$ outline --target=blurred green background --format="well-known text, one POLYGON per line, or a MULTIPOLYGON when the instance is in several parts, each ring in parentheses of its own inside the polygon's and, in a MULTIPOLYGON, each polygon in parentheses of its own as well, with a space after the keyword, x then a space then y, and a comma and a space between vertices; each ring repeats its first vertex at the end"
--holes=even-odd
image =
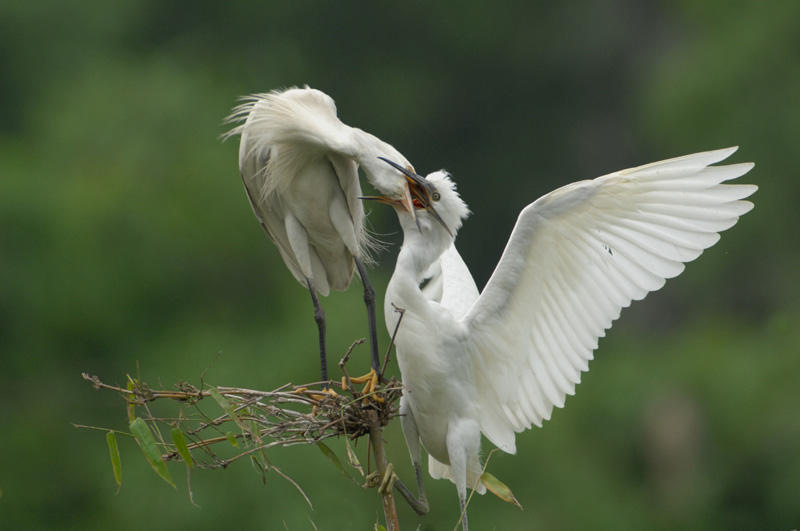
MULTIPOLYGON (((513 489, 524 512, 490 495, 473 499, 469 518, 475 529, 792 529, 800 525, 800 301, 798 285, 800 166, 800 1, 558 2, 380 3, 132 0, 71 2, 7 0, 0 5, 0 467, 0 526, 4 529, 218 529, 226 527, 303 530, 369 529, 382 518, 377 495, 350 484, 313 446, 274 452, 271 461, 299 483, 314 503, 311 510, 295 489, 273 473, 266 482, 244 461, 224 471, 195 471, 190 480, 197 507, 191 504, 182 464, 170 464, 179 489, 173 490, 150 470, 133 441, 120 439, 124 484, 116 491, 103 432, 75 429, 71 423, 126 429, 125 405, 114 393, 96 393, 79 375, 85 371, 122 385, 136 371, 154 387, 187 380, 199 386, 200 374, 221 354, 205 375, 206 383, 268 389, 317 377, 316 331, 307 294, 292 278, 250 212, 237 172, 237 141, 220 142, 224 118, 242 95, 306 83, 334 97, 342 119, 395 145, 423 173, 446 167, 474 213, 459 234, 459 248, 482 287, 493 269, 520 210, 541 195, 568 182, 683 154, 740 144, 731 162, 756 161, 756 168, 741 181, 759 184, 755 209, 679 277, 626 312, 604 341, 576 396, 544 426, 518 435, 518 455, 493 455, 489 469, 513 489)), ((367 331, 358 281, 351 290, 325 298, 333 359, 367 331)), ((453 529, 458 517, 457 495, 451 483, 427 479, 433 511, 421 519, 400 502, 403 529, 453 529)), ((385 290, 400 239, 391 209, 375 208, 368 221, 391 247, 371 274, 380 295, 385 290)), ((389 456, 407 482, 413 476, 398 423, 386 432, 389 456)), ((360 348, 352 364, 367 369, 367 350, 360 348)))

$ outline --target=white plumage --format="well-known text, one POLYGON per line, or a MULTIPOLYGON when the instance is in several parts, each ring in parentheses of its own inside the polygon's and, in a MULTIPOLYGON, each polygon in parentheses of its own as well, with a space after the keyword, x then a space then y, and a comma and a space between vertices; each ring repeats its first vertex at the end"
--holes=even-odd
MULTIPOLYGON (((453 479, 463 506, 468 486, 483 492, 479 454, 481 432, 502 451, 516 453, 514 434, 550 418, 554 406, 563 407, 567 395, 572 395, 600 339, 624 307, 662 286, 719 239, 719 232, 729 228, 754 205, 742 200, 756 191, 757 186, 722 184, 751 170, 753 163, 709 166, 730 156, 736 147, 667 160, 564 186, 523 209, 499 263, 479 298, 468 271, 453 247, 453 237, 424 211, 419 214, 420 232, 407 212, 397 211, 406 235, 385 299, 387 328, 393 332, 399 317, 391 304, 406 310, 396 338, 398 362, 407 391, 402 398, 403 430, 416 466, 420 463, 419 442, 428 450, 432 476, 453 479), (425 277, 432 277, 423 293, 419 286, 425 277)), ((437 172, 428 177, 442 195, 435 208, 454 235, 468 211, 447 175, 437 172)))
POLYGON ((384 194, 411 210, 412 193, 424 201, 424 190, 413 186, 409 189, 410 179, 378 157, 391 159, 403 167, 411 167, 407 160, 392 146, 361 130, 347 126, 338 119, 334 101, 322 92, 306 87, 255 95, 234 110, 228 121, 245 121, 227 135, 240 135, 239 166, 246 193, 255 214, 269 238, 276 244, 286 265, 296 279, 310 290, 315 307, 315 317, 319 327, 322 370, 322 379, 326 381, 324 313, 317 299, 317 292, 327 296, 331 290, 348 289, 354 269, 358 268, 365 287, 365 298, 369 309, 371 349, 373 369, 379 366, 375 332, 374 297, 362 263, 368 261, 369 238, 364 227, 364 216, 358 172, 360 165, 371 184, 384 194))

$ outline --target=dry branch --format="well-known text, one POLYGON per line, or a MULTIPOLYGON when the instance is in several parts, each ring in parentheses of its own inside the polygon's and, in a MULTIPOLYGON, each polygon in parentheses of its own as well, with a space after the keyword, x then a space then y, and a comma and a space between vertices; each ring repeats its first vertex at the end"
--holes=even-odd
MULTIPOLYGON (((350 385, 347 395, 323 391, 320 382, 297 386, 287 384, 269 392, 235 387, 222 387, 200 389, 186 382, 179 382, 171 389, 152 390, 145 382, 131 379, 128 388, 106 384, 97 377, 83 374, 84 379, 92 382, 95 389, 111 390, 122 395, 129 405, 146 407, 148 414, 144 418, 154 426, 180 427, 192 442, 188 446, 189 450, 203 449, 210 460, 201 462, 195 458, 195 464, 207 468, 224 467, 237 459, 275 447, 317 443, 333 436, 345 436, 354 440, 368 434, 376 419, 381 427, 386 426, 398 413, 397 401, 401 395, 401 385, 394 379, 365 395, 350 385), (197 406, 203 401, 213 397, 215 391, 229 404, 220 415, 210 419, 197 406), (217 443, 231 443, 231 432, 244 450, 232 457, 222 460, 210 449, 217 443), (166 400, 178 402, 180 410, 177 414, 161 417, 152 414, 147 406, 153 402, 166 400)), ((165 442, 164 460, 177 460, 181 457, 175 446, 165 442)), ((332 381, 332 388, 342 389, 341 383, 332 381)))
MULTIPOLYGON (((84 373, 83 378, 91 382, 96 390, 109 390, 120 394, 126 403, 132 433, 155 470, 161 477, 175 486, 162 462, 184 460, 190 468, 223 468, 244 457, 249 457, 266 478, 266 471, 273 471, 291 483, 311 503, 299 485, 268 461, 267 451, 273 448, 317 443, 324 454, 349 476, 341 462, 321 441, 333 437, 343 437, 354 440, 368 434, 377 467, 376 474, 384 475, 386 462, 381 439, 382 430, 398 413, 402 387, 394 378, 388 380, 371 372, 372 378, 351 378, 344 367, 354 347, 365 340, 359 340, 352 345, 339 365, 344 375, 341 382, 316 382, 299 386, 288 383, 269 392, 237 387, 214 387, 201 383, 200 388, 186 382, 179 382, 170 389, 152 389, 146 382, 128 376, 126 388, 105 383, 98 377, 84 373), (151 407, 157 401, 160 411, 165 403, 170 414, 158 416, 151 407), (212 416, 205 413, 208 408, 222 411, 212 416), (353 383, 367 381, 361 392, 353 383)), ((378 489, 382 500, 388 531, 398 530, 396 509, 391 489, 378 489)), ((115 430, 96 428, 106 431, 117 478, 119 474, 115 430)), ((347 442, 348 462, 363 475, 364 472, 347 442)), ((372 486, 369 479, 364 486, 372 486)))

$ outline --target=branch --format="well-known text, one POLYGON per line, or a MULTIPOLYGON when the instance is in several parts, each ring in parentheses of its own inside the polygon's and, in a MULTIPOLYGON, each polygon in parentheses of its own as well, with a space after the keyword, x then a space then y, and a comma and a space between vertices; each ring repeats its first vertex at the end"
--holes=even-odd
MULTIPOLYGON (((96 390, 117 392, 126 402, 129 421, 137 428, 133 434, 151 464, 163 479, 174 485, 161 462, 184 460, 191 471, 194 467, 215 469, 223 468, 243 458, 250 458, 265 477, 270 469, 287 480, 310 502, 300 486, 270 462, 266 453, 274 448, 317 443, 327 458, 349 476, 338 458, 322 443, 326 438, 343 436, 347 440, 354 440, 369 434, 378 474, 384 476, 387 467, 381 431, 398 415, 402 385, 394 379, 373 378, 361 392, 352 384, 362 379, 350 378, 344 367, 354 347, 365 340, 359 340, 352 345, 340 365, 345 376, 342 382, 315 382, 299 386, 288 383, 268 392, 238 387, 211 386, 201 382, 200 388, 182 380, 169 389, 153 389, 144 381, 128 376, 126 388, 105 383, 97 376, 83 373, 83 378, 91 383, 96 390), (168 405, 168 415, 155 414, 151 406, 155 403, 168 405), (221 413, 206 414, 209 405, 221 409, 221 413)), ((391 489, 379 489, 389 531, 398 531, 397 514, 391 489)), ((119 464, 115 461, 116 441, 111 442, 118 430, 86 426, 75 426, 107 431, 116 476, 119 464)), ((363 474, 348 441, 347 446, 349 463, 363 474)))

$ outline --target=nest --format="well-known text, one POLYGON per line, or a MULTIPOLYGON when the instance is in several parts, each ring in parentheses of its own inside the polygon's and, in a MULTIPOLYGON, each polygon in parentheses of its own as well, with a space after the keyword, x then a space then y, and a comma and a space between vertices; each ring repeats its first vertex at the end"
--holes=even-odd
POLYGON ((152 389, 146 382, 129 377, 126 388, 104 383, 98 377, 84 373, 83 377, 98 390, 110 390, 121 394, 127 403, 129 421, 142 418, 152 430, 163 461, 184 459, 203 468, 225 468, 233 461, 249 456, 262 464, 264 470, 270 468, 265 451, 276 446, 285 447, 304 444, 317 444, 331 437, 344 437, 353 441, 378 428, 385 427, 398 414, 402 385, 394 379, 387 380, 373 373, 371 378, 350 378, 345 369, 347 355, 340 364, 344 375, 341 382, 316 382, 304 385, 286 384, 272 391, 261 391, 236 387, 195 386, 186 382, 179 382, 170 389, 152 389), (179 408, 168 407, 165 414, 155 414, 154 402, 172 402, 179 408), (181 430, 186 446, 175 441, 175 430, 181 430), (209 409, 222 410, 221 414, 210 415, 204 412, 209 409), (205 458, 197 457, 199 452, 205 454, 205 458), (226 452, 214 451, 224 447, 226 452), (165 436, 166 431, 170 431, 171 437, 165 436))

